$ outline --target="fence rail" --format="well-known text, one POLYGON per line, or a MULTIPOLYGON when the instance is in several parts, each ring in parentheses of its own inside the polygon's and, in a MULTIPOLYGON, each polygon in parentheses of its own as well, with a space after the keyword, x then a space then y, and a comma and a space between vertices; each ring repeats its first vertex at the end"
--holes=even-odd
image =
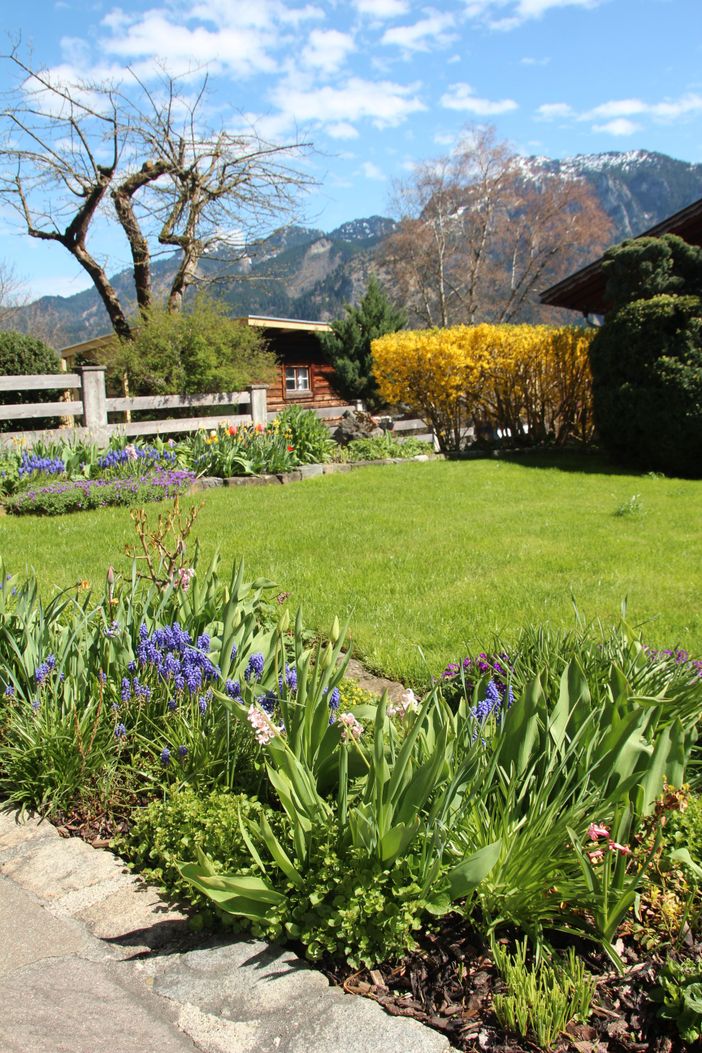
MULTIPOLYGON (((0 447, 20 439, 29 444, 39 441, 80 440, 106 444, 112 435, 145 436, 164 433, 177 434, 215 428, 222 424, 265 424, 278 414, 267 409, 267 386, 253 385, 244 391, 185 395, 166 395, 107 398, 105 387, 105 368, 100 366, 82 366, 78 372, 44 375, 0 376, 0 392, 23 392, 61 390, 66 394, 61 401, 16 403, 0 406, 0 421, 56 417, 63 419, 62 427, 0 433, 0 447), (130 413, 197 409, 205 407, 213 409, 231 407, 230 412, 207 416, 171 417, 142 421, 130 421, 130 413), (119 413, 128 416, 126 421, 111 422, 108 417, 119 413), (79 398, 69 398, 69 392, 78 389, 79 398), (82 424, 75 424, 74 417, 81 418, 82 424), (245 406, 248 412, 240 413, 245 406)), ((420 420, 396 420, 393 429, 398 438, 413 437, 431 440, 426 423, 420 420)), ((334 406, 310 407, 331 430, 343 413, 356 407, 345 404, 334 406)))

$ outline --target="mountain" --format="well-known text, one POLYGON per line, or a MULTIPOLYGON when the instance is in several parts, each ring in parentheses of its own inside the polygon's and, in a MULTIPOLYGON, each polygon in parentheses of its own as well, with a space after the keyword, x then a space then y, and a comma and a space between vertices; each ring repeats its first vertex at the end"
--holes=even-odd
MULTIPOLYGON (((357 301, 363 292, 379 246, 395 228, 394 221, 380 215, 348 221, 331 232, 291 225, 275 232, 242 259, 224 250, 201 262, 202 277, 231 275, 233 280, 215 285, 216 295, 227 304, 233 316, 254 314, 293 318, 327 320, 341 316, 344 304, 357 301)), ((559 160, 542 157, 523 158, 521 162, 524 179, 537 179, 545 172, 565 179, 582 178, 590 185, 613 223, 613 243, 640 233, 702 196, 702 164, 687 163, 656 152, 638 150, 577 156, 559 160)), ((58 349, 109 331, 107 316, 94 290, 87 290, 70 297, 43 297, 13 315, 13 324, 22 331, 33 332, 58 349)), ((155 289, 165 290, 175 267, 175 256, 157 261, 153 273, 155 289)), ((118 292, 131 304, 131 271, 125 270, 112 279, 118 292)))

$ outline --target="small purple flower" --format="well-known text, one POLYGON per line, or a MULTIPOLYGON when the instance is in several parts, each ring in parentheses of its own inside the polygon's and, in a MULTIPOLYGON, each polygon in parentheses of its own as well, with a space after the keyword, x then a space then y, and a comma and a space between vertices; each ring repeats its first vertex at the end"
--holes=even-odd
POLYGON ((235 642, 232 646, 230 656, 230 660, 232 661, 236 658, 237 654, 237 646, 235 642))
POLYGON ((207 713, 208 705, 208 701, 206 696, 201 696, 198 701, 198 707, 201 714, 204 715, 207 713))
POLYGON ((237 700, 241 700, 241 692, 240 681, 228 679, 225 682, 225 693, 231 698, 237 700))
POLYGON ((279 689, 282 694, 284 682, 289 691, 293 692, 297 690, 297 671, 295 667, 285 664, 285 674, 279 676, 279 689))
POLYGON ((100 683, 104 685, 107 681, 107 674, 102 670, 101 669, 98 673, 98 679, 100 683))
POLYGON ((250 655, 244 676, 248 683, 253 676, 255 681, 260 681, 263 674, 265 660, 262 653, 257 652, 250 655))
POLYGON ((118 636, 120 631, 120 626, 118 621, 114 620, 105 628, 104 633, 105 637, 112 639, 118 636))
POLYGON ((207 633, 203 633, 198 637, 197 642, 197 648, 204 652, 208 652, 210 647, 210 637, 207 633))
POLYGON ((127 735, 127 731, 124 723, 118 723, 115 728, 114 733, 115 738, 118 740, 124 739, 127 735))
POLYGON ((171 712, 175 712, 178 707, 178 703, 175 698, 171 697, 167 703, 167 709, 171 712))
POLYGON ((39 710, 41 706, 41 702, 39 698, 35 698, 31 704, 32 709, 35 713, 39 710))
POLYGON ((185 759, 188 754, 188 748, 184 745, 180 745, 178 749, 178 755, 181 760, 185 759))
POLYGON ((164 767, 169 765, 170 763, 171 754, 169 748, 166 747, 161 751, 160 758, 161 763, 164 767))
POLYGON ((132 686, 128 677, 123 677, 121 683, 120 693, 122 702, 128 702, 132 696, 132 686))
POLYGON ((4 693, 5 697, 15 697, 15 688, 13 684, 8 683, 5 688, 4 693))
POLYGON ((275 693, 269 690, 263 695, 259 696, 256 700, 261 709, 269 716, 273 714, 277 700, 275 693))

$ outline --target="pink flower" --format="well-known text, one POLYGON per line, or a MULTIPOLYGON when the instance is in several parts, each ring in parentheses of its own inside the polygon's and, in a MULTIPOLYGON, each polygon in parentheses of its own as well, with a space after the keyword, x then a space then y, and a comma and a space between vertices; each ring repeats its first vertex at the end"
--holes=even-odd
POLYGON ((610 831, 604 825, 594 822, 590 824, 588 831, 588 837, 591 841, 595 841, 601 838, 605 838, 609 837, 610 831))
POLYGON ((192 568, 180 567, 176 573, 174 585, 183 589, 183 591, 187 591, 192 580, 195 575, 195 570, 192 568))
POLYGON ((351 713, 345 712, 339 716, 338 720, 340 724, 344 725, 344 729, 342 732, 342 741, 348 741, 350 737, 359 738, 363 732, 363 726, 351 713))
POLYGON ((402 694, 399 701, 388 706, 387 711, 389 717, 398 716, 402 719, 410 712, 417 713, 420 708, 419 704, 412 690, 407 688, 402 694))
POLYGON ((132 461, 137 459, 137 452, 136 448, 134 444, 129 444, 125 446, 125 453, 128 460, 132 461))
POLYGON ((612 840, 608 841, 608 847, 609 851, 614 852, 618 852, 625 855, 630 855, 632 854, 631 850, 628 846, 620 844, 612 840))
POLYGON ((597 849, 587 853, 589 859, 592 864, 600 863, 604 858, 604 851, 601 849, 597 849))
POLYGON ((268 744, 277 734, 277 729, 271 722, 263 711, 251 703, 247 715, 247 719, 255 731, 256 740, 262 745, 268 744))

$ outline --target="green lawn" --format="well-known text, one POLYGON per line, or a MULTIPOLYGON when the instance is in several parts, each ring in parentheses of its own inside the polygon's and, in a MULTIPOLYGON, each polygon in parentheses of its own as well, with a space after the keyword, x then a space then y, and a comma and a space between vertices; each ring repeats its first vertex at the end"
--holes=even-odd
MULTIPOLYGON (((561 460, 558 467, 545 467, 525 458, 518 463, 492 460, 403 464, 317 478, 296 485, 224 489, 206 492, 196 531, 207 556, 219 546, 226 564, 243 555, 251 577, 265 573, 279 583, 303 609, 307 624, 325 630, 336 615, 349 616, 356 651, 372 668, 413 683, 425 678, 420 646, 432 674, 468 650, 489 646, 495 631, 510 637, 521 624, 543 622, 568 626, 573 622, 571 595, 586 618, 615 619, 626 596, 631 622, 646 623, 646 639, 658 646, 680 645, 702 655, 702 620, 698 603, 702 581, 702 482, 608 473, 592 458, 561 460), (615 517, 615 510, 637 494, 643 511, 636 515, 615 517)), ((127 510, 107 510, 51 519, 5 517, 0 522, 0 549, 8 570, 18 574, 33 565, 45 589, 85 578, 100 582, 109 563, 125 569, 124 545, 131 539, 131 524, 127 510)))

